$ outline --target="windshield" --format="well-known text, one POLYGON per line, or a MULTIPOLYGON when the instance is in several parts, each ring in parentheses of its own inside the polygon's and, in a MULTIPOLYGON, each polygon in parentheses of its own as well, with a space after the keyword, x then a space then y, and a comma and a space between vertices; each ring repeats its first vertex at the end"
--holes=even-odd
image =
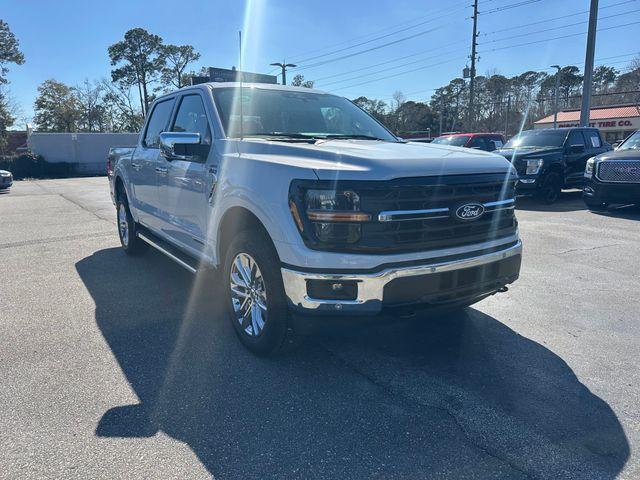
MULTIPOLYGON (((375 120, 347 99, 333 95, 281 90, 274 90, 248 87, 243 89, 242 96, 243 136, 276 137, 280 139, 333 138, 353 138, 392 141, 398 140, 375 120)), ((240 116, 239 87, 226 88, 213 89, 213 94, 227 137, 240 137, 240 116)))
POLYGON ((634 133, 623 142, 616 150, 640 150, 640 130, 634 133))
POLYGON ((567 134, 567 130, 531 130, 522 132, 518 135, 510 139, 504 146, 505 149, 514 148, 550 147, 561 147, 563 144, 567 134))
POLYGON ((464 146, 469 140, 470 136, 464 135, 458 135, 454 136, 439 137, 434 139, 431 143, 438 144, 442 144, 454 146, 464 146))

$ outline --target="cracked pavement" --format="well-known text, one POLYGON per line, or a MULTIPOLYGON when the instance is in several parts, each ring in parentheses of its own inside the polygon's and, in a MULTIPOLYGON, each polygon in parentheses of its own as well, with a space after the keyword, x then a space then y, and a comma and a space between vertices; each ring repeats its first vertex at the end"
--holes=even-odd
POLYGON ((277 359, 256 359, 242 348, 220 311, 218 279, 209 273, 194 277, 155 251, 134 259, 120 252, 106 178, 16 182, 10 193, 0 194, 0 253, 2 260, 0 298, 0 478, 248 478, 629 479, 640 478, 640 356, 640 210, 626 207, 602 216, 587 212, 576 192, 565 193, 557 205, 542 208, 529 199, 518 200, 518 216, 525 248, 521 278, 508 292, 490 298, 459 314, 406 320, 379 319, 367 327, 344 326, 305 340, 298 350, 277 359))

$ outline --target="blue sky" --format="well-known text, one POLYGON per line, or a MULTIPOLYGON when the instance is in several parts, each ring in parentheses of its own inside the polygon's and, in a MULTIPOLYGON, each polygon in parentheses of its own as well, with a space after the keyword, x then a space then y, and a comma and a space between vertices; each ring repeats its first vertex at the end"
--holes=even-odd
MULTIPOLYGON (((238 30, 243 29, 245 40, 244 66, 246 70, 269 72, 273 61, 299 62, 302 73, 309 79, 319 79, 316 87, 352 98, 362 95, 389 100, 397 89, 409 98, 420 100, 430 98, 431 90, 458 76, 468 60, 471 32, 471 0, 326 0, 322 1, 260 0, 232 1, 196 0, 180 3, 158 0, 152 2, 115 0, 105 2, 0 0, 0 17, 7 22, 18 38, 26 59, 24 66, 11 66, 9 91, 27 117, 32 115, 38 84, 51 77, 74 86, 86 79, 109 78, 110 68, 107 47, 123 38, 124 32, 133 27, 142 27, 161 36, 168 43, 193 45, 203 56, 194 68, 202 65, 228 67, 238 64, 238 30), (394 41, 393 45, 308 68, 301 67, 334 59, 394 41), (312 60, 308 58, 339 50, 341 51, 312 60)), ((494 71, 507 75, 547 68, 552 64, 581 64, 584 60, 585 34, 555 39, 551 38, 586 32, 589 0, 480 0, 478 74, 494 71), (524 1, 521 7, 505 8, 524 1)), ((637 37, 640 19, 640 0, 601 0, 595 64, 604 63, 623 69, 640 49, 637 37)))

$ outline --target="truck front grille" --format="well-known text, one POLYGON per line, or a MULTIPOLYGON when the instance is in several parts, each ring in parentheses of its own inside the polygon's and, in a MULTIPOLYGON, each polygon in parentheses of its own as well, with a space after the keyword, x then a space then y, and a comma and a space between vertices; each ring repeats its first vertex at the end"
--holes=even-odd
POLYGON ((603 161, 598 164, 597 171, 597 178, 604 182, 627 183, 640 183, 640 160, 617 160, 615 161, 603 161))
POLYGON ((429 250, 462 246, 489 241, 514 235, 517 229, 517 221, 514 214, 514 200, 515 179, 497 175, 486 174, 398 179, 387 182, 372 182, 367 186, 359 185, 354 187, 360 196, 362 210, 372 214, 373 221, 362 224, 362 235, 360 240, 348 248, 357 251, 393 253, 429 250), (455 216, 457 208, 467 203, 479 203, 485 205, 485 212, 478 220, 462 221, 455 216), (387 215, 391 211, 396 215, 387 215))

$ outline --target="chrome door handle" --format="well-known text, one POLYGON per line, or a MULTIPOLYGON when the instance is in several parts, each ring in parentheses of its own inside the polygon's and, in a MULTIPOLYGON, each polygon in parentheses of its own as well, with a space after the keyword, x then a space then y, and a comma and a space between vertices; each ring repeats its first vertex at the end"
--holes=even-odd
POLYGON ((164 167, 156 167, 155 170, 157 173, 164 176, 165 175, 168 173, 168 168, 164 167))
POLYGON ((141 169, 142 165, 138 163, 131 163, 131 166, 134 170, 139 171, 141 169))

